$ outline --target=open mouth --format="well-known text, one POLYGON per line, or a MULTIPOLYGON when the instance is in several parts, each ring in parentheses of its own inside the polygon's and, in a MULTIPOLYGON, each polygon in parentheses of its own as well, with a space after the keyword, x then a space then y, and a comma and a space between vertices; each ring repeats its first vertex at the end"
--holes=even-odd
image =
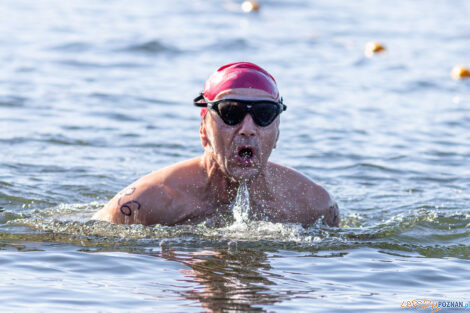
POLYGON ((243 160, 248 160, 252 158, 254 154, 253 149, 249 147, 241 147, 243 148, 239 149, 238 154, 243 160))

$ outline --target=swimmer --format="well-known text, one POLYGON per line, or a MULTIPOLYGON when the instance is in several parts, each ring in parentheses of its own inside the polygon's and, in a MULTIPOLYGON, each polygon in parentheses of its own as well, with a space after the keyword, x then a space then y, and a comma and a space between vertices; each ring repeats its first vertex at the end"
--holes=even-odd
POLYGON ((94 215, 93 219, 122 224, 166 225, 187 224, 195 224, 219 215, 230 213, 231 204, 235 199, 239 185, 244 182, 248 188, 250 197, 250 219, 256 220, 297 223, 307 226, 323 216, 323 221, 330 226, 338 226, 340 221, 338 206, 326 190, 305 176, 293 169, 268 161, 269 157, 279 138, 280 114, 286 110, 274 79, 268 72, 254 64, 246 62, 238 62, 225 65, 220 68, 209 77, 200 95, 194 99, 194 104, 201 108, 200 140, 204 150, 203 155, 156 171, 139 179, 119 193, 101 210, 94 215))

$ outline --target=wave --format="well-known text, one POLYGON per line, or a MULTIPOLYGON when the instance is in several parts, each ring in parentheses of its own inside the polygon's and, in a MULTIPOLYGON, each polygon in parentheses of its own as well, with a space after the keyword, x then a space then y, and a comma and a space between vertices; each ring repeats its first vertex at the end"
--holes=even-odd
POLYGON ((246 39, 240 38, 235 38, 231 39, 227 39, 215 42, 208 45, 202 48, 201 51, 204 51, 208 49, 213 50, 222 50, 224 51, 228 49, 239 50, 250 49, 254 49, 255 47, 251 45, 250 44, 246 39))
POLYGON ((139 43, 131 44, 122 48, 118 49, 118 51, 133 52, 137 53, 154 54, 165 53, 163 52, 170 53, 178 53, 182 51, 170 45, 165 44, 158 40, 153 39, 155 40, 151 40, 139 43))
POLYGON ((71 42, 67 43, 54 46, 50 49, 65 52, 84 52, 90 50, 93 46, 90 44, 83 42, 71 42))
POLYGON ((24 97, 12 95, 10 96, 0 96, 0 107, 20 107, 24 106, 24 105, 28 99, 24 97))

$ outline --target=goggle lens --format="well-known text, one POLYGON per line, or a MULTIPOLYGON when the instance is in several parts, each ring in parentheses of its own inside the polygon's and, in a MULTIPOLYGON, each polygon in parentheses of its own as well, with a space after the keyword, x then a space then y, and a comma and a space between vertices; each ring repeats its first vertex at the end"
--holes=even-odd
POLYGON ((263 126, 263 127, 268 125, 271 124, 280 113, 280 106, 277 104, 272 103, 268 102, 261 102, 256 105, 256 106, 253 111, 252 110, 254 116, 254 120, 256 120, 258 125, 263 126))
POLYGON ((241 122, 244 118, 247 112, 247 110, 238 103, 234 101, 221 101, 223 102, 219 102, 217 107, 219 115, 226 124, 231 125, 235 125, 241 122))

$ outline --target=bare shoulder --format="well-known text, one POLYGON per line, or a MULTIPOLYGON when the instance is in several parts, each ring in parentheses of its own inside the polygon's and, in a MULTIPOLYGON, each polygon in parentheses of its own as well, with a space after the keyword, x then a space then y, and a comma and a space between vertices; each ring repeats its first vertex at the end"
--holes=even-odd
POLYGON ((318 208, 331 206, 334 201, 329 193, 324 188, 301 173, 291 168, 285 166, 270 162, 271 170, 276 180, 278 180, 278 186, 283 186, 288 189, 283 191, 296 196, 295 199, 304 200, 308 200, 311 205, 318 208))
POLYGON ((179 220, 181 213, 176 210, 171 210, 172 202, 179 194, 178 182, 184 180, 185 176, 192 175, 193 164, 195 160, 193 159, 175 164, 151 173, 142 177, 118 193, 108 202, 106 206, 95 214, 91 219, 101 220, 121 224, 142 224, 146 225, 159 224, 163 224, 170 225, 175 223, 179 220))
POLYGON ((300 223, 304 224, 308 224, 313 222, 322 215, 325 222, 331 226, 338 226, 340 221, 338 205, 334 199, 326 189, 313 181, 301 173, 291 168, 285 166, 270 162, 271 170, 275 177, 279 180, 277 185, 283 186, 285 192, 290 199, 295 199, 297 206, 299 210, 296 214, 300 223))
POLYGON ((101 220, 121 224, 139 224, 150 225, 153 221, 154 212, 160 207, 164 208, 168 201, 169 197, 165 188, 159 178, 158 172, 154 172, 139 179, 119 192, 106 204, 104 208, 97 212, 91 219, 101 220))

